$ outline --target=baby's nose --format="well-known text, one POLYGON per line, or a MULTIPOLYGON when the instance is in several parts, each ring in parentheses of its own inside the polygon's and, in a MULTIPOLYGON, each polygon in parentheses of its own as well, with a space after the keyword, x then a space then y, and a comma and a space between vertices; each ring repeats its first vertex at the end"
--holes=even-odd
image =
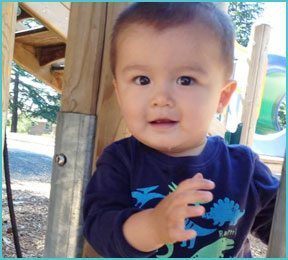
POLYGON ((167 106, 173 106, 174 102, 174 101, 171 88, 168 86, 160 86, 162 87, 157 87, 157 88, 154 92, 151 101, 151 105, 155 107, 156 106, 162 107, 167 106))

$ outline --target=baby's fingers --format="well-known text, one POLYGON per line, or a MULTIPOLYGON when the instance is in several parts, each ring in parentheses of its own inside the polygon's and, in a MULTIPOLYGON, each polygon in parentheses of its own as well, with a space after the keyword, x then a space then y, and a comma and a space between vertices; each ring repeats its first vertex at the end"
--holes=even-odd
POLYGON ((188 190, 211 190, 215 188, 215 184, 213 181, 206 179, 205 180, 202 176, 202 174, 198 174, 192 178, 187 179, 183 181, 178 185, 177 192, 180 191, 180 192, 188 190))
POLYGON ((184 205, 186 206, 181 205, 177 205, 177 206, 173 208, 173 214, 169 214, 169 215, 167 218, 173 227, 177 226, 180 227, 178 228, 183 227, 185 218, 196 217, 202 216, 205 212, 205 208, 202 206, 190 206, 184 205))
POLYGON ((172 206, 174 207, 181 206, 185 206, 189 204, 203 203, 207 203, 213 200, 213 195, 211 192, 207 191, 195 190, 191 190, 193 191, 186 191, 179 193, 175 194, 172 206))
POLYGON ((193 229, 185 230, 177 228, 171 228, 169 232, 169 236, 170 236, 172 242, 180 242, 188 240, 197 236, 197 232, 194 230, 193 229))
POLYGON ((185 218, 196 217, 202 216, 205 212, 205 208, 202 206, 188 206, 187 205, 185 218))

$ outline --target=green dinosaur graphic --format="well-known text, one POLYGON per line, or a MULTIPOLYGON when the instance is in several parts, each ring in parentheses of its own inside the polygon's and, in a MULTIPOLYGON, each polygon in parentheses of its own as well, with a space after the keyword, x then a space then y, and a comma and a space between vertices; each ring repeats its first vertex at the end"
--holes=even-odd
POLYGON ((173 182, 171 182, 171 185, 168 185, 169 189, 173 192, 177 189, 178 186, 173 182))
POLYGON ((191 258, 208 258, 212 257, 215 258, 224 257, 223 251, 228 250, 234 248, 234 240, 224 237, 202 248, 195 253, 191 258))
POLYGON ((174 249, 174 244, 166 244, 168 251, 165 255, 156 255, 157 258, 168 258, 172 256, 174 249))

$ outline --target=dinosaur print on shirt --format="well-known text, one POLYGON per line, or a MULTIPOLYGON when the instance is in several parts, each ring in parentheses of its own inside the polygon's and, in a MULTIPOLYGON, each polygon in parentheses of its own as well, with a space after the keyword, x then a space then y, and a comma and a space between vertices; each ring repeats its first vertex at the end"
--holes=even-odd
MULTIPOLYGON (((223 252, 233 248, 234 246, 233 234, 237 234, 237 230, 233 233, 227 233, 231 235, 228 237, 218 235, 215 241, 216 234, 220 234, 220 232, 217 232, 219 227, 235 226, 245 213, 245 210, 241 210, 238 203, 226 197, 222 199, 218 199, 209 210, 201 217, 202 221, 200 225, 195 222, 197 218, 193 218, 193 221, 189 218, 185 220, 185 229, 192 229, 197 232, 197 236, 186 241, 179 243, 178 247, 191 251, 191 258, 206 257, 223 257, 224 253, 223 252), (204 245, 201 248, 197 243, 197 239, 201 237, 206 237, 210 244, 203 244, 203 239, 200 243, 204 245), (207 229, 203 224, 203 219, 207 219, 207 229), (214 238, 214 242, 211 243, 211 237, 209 240, 209 234, 214 238), (214 228, 211 228, 211 221, 212 219, 214 228)), ((135 207, 141 208, 151 200, 159 199, 159 201, 165 197, 165 195, 155 192, 159 185, 152 186, 138 188, 131 193, 132 197, 136 200, 135 207)), ((165 245, 167 249, 166 253, 156 255, 157 258, 167 258, 172 257, 175 249, 175 244, 168 244, 165 245)), ((173 181, 168 187, 171 192, 176 192, 177 186, 173 181)), ((201 203, 197 203, 193 205, 198 205, 201 203)), ((221 234, 223 234, 222 229, 221 234)))

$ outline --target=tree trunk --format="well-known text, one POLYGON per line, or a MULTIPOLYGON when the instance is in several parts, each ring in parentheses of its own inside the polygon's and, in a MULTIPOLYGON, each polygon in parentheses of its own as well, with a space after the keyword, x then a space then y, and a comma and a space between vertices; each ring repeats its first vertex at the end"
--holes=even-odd
POLYGON ((13 91, 13 100, 12 117, 11 128, 11 132, 17 132, 18 114, 18 103, 19 83, 19 74, 17 71, 15 74, 14 88, 13 91))

